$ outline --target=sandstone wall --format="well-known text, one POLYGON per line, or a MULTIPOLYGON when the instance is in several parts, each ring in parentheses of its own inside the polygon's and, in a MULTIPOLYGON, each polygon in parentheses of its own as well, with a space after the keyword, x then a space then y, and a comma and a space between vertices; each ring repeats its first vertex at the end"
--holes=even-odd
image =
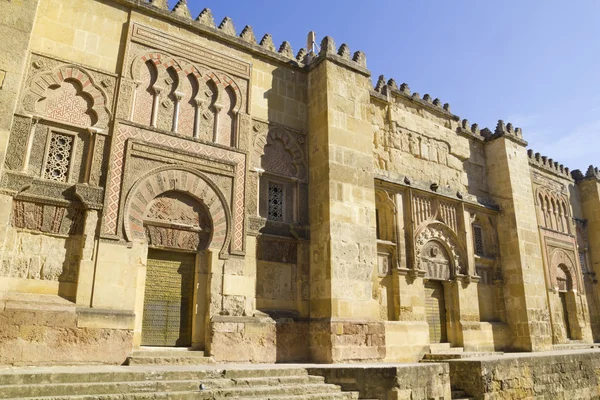
POLYGON ((450 370, 450 377, 453 387, 462 389, 469 395, 479 399, 538 399, 594 399, 600 397, 599 352, 595 350, 572 351, 566 354, 510 355, 501 358, 473 360, 458 360, 449 362, 450 370))

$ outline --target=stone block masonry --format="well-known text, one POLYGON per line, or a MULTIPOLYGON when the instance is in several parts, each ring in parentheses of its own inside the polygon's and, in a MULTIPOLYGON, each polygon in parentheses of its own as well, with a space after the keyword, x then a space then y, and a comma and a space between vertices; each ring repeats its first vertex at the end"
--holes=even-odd
POLYGON ((591 350, 587 349, 556 352, 547 352, 536 354, 509 354, 499 357, 484 357, 476 359, 453 360, 449 362, 450 376, 452 386, 463 390, 469 395, 482 400, 557 399, 600 399, 600 350, 591 350))

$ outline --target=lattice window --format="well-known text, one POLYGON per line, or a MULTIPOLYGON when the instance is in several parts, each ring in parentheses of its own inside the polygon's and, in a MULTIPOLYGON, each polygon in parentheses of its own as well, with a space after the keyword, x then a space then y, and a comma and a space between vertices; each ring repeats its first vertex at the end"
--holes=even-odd
POLYGON ((283 207, 284 191, 284 186, 280 184, 269 182, 268 189, 268 212, 267 216, 268 220, 277 221, 283 222, 284 209, 283 207))
POLYGON ((483 232, 481 226, 475 225, 473 227, 473 231, 475 250, 475 254, 480 256, 484 255, 484 254, 483 232))
POLYGON ((68 178, 70 164, 74 142, 74 137, 70 135, 52 132, 44 171, 44 178, 47 179, 62 182, 67 182, 68 178))

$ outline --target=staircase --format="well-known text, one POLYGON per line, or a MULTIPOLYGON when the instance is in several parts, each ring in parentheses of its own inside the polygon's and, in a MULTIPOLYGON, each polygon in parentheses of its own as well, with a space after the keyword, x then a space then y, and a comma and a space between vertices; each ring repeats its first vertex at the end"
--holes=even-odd
POLYGON ((310 400, 347 400, 359 398, 357 392, 342 392, 339 386, 324 383, 324 377, 308 375, 306 369, 293 367, 267 368, 256 366, 243 366, 225 370, 221 368, 204 366, 177 366, 90 367, 32 368, 0 370, 0 399, 23 400, 45 399, 50 400, 123 400, 164 399, 179 400, 217 399, 310 400))
POLYGON ((442 362, 448 360, 490 356, 502 355, 502 352, 465 352, 462 347, 451 347, 449 343, 442 343, 438 344, 430 344, 430 352, 425 354, 421 362, 442 362))
POLYGON ((134 350, 131 356, 129 356, 125 362, 125 365, 202 365, 213 364, 214 360, 210 357, 206 357, 203 351, 199 351, 186 348, 155 348, 151 347, 147 348, 143 347, 138 350, 134 350))

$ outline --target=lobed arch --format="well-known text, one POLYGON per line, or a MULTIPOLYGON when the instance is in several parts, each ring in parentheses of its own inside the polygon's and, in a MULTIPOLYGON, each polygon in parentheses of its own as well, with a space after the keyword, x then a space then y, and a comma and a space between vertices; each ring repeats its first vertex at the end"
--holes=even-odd
POLYGON ((569 277, 572 284, 573 290, 580 291, 580 283, 578 278, 579 274, 577 272, 576 263, 572 256, 571 256, 564 250, 556 248, 550 253, 550 280, 553 288, 558 288, 557 275, 558 269, 562 266, 570 276, 569 277))
POLYGON ((167 192, 178 191, 188 195, 205 205, 212 220, 213 232, 207 248, 220 252, 221 256, 226 256, 231 234, 231 214, 224 197, 216 185, 209 180, 205 175, 194 169, 182 166, 165 166, 154 169, 138 179, 128 193, 125 204, 124 221, 125 238, 130 241, 140 240, 147 241, 143 224, 147 206, 158 196, 167 192))
POLYGON ((568 198, 566 195, 552 191, 542 186, 536 188, 534 194, 535 202, 538 210, 539 222, 547 228, 553 229, 565 233, 570 233, 572 229, 569 222, 572 216, 571 207, 568 206, 569 202, 568 198))
POLYGON ((296 170, 294 177, 302 181, 305 181, 307 177, 307 168, 304 157, 304 153, 294 137, 286 130, 280 127, 274 127, 269 130, 266 135, 259 136, 255 139, 254 148, 254 162, 256 166, 260 166, 260 159, 264 154, 264 150, 267 145, 271 145, 275 140, 279 140, 283 143, 285 150, 291 154, 292 158, 292 162, 296 170))
POLYGON ((32 113, 36 113, 35 106, 38 102, 46 98, 48 89, 59 87, 65 82, 74 82, 78 90, 78 94, 90 101, 91 105, 87 110, 95 116, 95 122, 92 126, 100 128, 106 128, 111 118, 111 114, 107 105, 108 99, 107 95, 103 89, 95 83, 91 75, 84 68, 69 64, 62 64, 52 70, 41 73, 34 76, 28 90, 24 96, 23 105, 26 110, 32 113))
POLYGON ((441 244, 446 251, 450 259, 451 267, 451 277, 455 277, 459 274, 467 275, 469 273, 467 264, 464 257, 465 251, 459 243, 459 240, 455 233, 445 224, 435 221, 419 228, 415 233, 415 255, 418 259, 421 256, 423 248, 431 241, 433 240, 441 244))
POLYGON ((207 82, 211 81, 217 89, 217 103, 224 89, 230 88, 235 95, 235 104, 232 109, 235 114, 239 113, 243 105, 243 98, 241 89, 234 79, 222 72, 200 67, 186 60, 181 60, 159 51, 154 50, 144 52, 137 55, 131 65, 131 76, 136 81, 140 81, 140 71, 143 65, 150 61, 156 67, 159 78, 157 82, 166 79, 166 72, 169 68, 173 68, 179 76, 180 85, 183 78, 193 74, 199 85, 203 81, 207 82))

